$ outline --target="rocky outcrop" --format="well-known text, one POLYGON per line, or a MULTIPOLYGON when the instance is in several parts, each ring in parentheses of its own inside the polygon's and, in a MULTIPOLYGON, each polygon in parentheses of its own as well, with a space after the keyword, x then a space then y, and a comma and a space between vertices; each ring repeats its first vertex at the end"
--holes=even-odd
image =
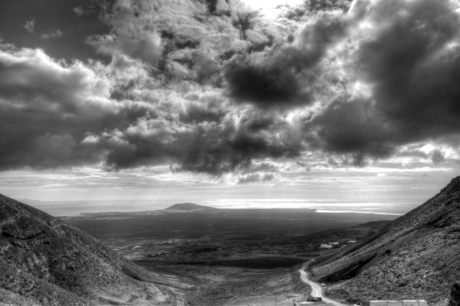
POLYGON ((448 306, 460 306, 460 284, 457 283, 453 285, 451 289, 450 298, 448 306))

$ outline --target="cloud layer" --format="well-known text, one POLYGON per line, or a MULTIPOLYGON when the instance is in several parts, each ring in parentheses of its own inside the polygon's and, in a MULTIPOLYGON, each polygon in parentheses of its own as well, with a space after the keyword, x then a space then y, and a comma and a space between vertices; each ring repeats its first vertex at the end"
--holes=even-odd
MULTIPOLYGON (((335 10, 322 6, 316 0, 315 5, 291 10, 280 9, 280 16, 270 21, 236 1, 137 1, 122 0, 102 5, 101 18, 112 28, 109 34, 89 37, 88 42, 109 59, 107 63, 92 60, 68 63, 51 58, 42 50, 20 49, 4 44, 0 53, 0 169, 71 167, 97 163, 109 171, 158 164, 169 164, 174 171, 202 172, 217 175, 254 166, 254 160, 273 159, 293 159, 312 151, 321 153, 329 160, 348 160, 347 164, 364 165, 368 159, 387 158, 403 152, 408 145, 429 142, 441 144, 457 152, 459 144, 460 94, 458 86, 460 79, 460 20, 454 4, 446 0, 356 0, 347 13, 347 2, 340 2, 335 10)), ((240 183, 275 180, 277 176, 270 172, 241 173, 240 183)), ((445 162, 445 153, 433 150, 430 156, 434 164, 445 162)))
MULTIPOLYGON (((329 151, 343 153, 348 152, 377 157, 388 157, 401 145, 435 139, 459 132, 457 107, 459 99, 459 92, 454 84, 458 83, 458 74, 460 70, 458 65, 459 17, 449 2, 442 1, 419 0, 415 1, 377 1, 369 8, 359 2, 355 6, 357 16, 363 16, 360 21, 350 28, 350 41, 342 43, 339 53, 341 65, 347 68, 344 78, 348 88, 347 93, 336 97, 317 117, 307 124, 307 130, 316 132, 318 145, 329 151)), ((459 143, 451 143, 457 147, 459 143)))

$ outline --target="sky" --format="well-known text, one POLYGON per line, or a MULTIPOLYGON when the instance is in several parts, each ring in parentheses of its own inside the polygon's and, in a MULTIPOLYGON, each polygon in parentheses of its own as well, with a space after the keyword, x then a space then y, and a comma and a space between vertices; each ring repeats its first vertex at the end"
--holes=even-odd
POLYGON ((314 208, 324 212, 355 212, 403 214, 433 196, 460 172, 460 4, 454 0, 65 0, 0 0, 0 192, 58 215, 99 211, 160 209, 176 203, 188 202, 226 208, 314 208))

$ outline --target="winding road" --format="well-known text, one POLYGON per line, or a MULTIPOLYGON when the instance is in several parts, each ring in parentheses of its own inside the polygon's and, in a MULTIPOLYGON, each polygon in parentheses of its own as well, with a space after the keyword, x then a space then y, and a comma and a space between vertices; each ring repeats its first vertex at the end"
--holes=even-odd
POLYGON ((307 262, 302 265, 301 269, 299 269, 301 280, 305 283, 309 285, 312 289, 311 295, 314 297, 318 297, 322 299, 323 302, 334 304, 334 306, 349 306, 338 302, 325 297, 324 297, 323 293, 323 289, 320 284, 310 280, 308 277, 308 273, 306 271, 307 265, 308 267, 309 262, 307 262))

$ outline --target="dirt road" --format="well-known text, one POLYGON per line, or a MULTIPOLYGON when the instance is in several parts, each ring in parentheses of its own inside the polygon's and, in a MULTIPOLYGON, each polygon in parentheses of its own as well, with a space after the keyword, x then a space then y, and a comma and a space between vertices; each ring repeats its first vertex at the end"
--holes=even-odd
POLYGON ((349 306, 338 302, 325 297, 324 297, 323 293, 323 289, 320 284, 316 283, 317 282, 312 281, 308 278, 308 274, 305 270, 309 262, 305 263, 304 263, 299 271, 300 273, 301 280, 312 288, 312 293, 310 294, 314 297, 319 297, 321 298, 323 302, 335 304, 333 305, 338 306, 349 306))

